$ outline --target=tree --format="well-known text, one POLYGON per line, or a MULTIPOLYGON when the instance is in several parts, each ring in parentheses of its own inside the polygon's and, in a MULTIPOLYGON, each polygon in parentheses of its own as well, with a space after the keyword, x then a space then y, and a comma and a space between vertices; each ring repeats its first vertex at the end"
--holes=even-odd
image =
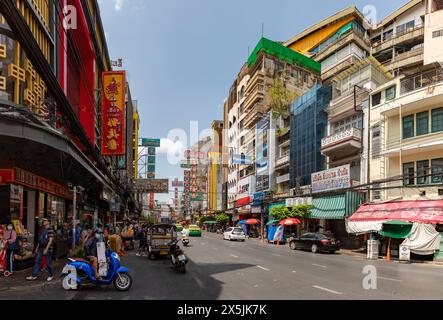
POLYGON ((216 216, 216 222, 222 225, 226 225, 228 222, 229 224, 230 218, 227 214, 223 213, 216 216))
POLYGON ((289 218, 305 218, 309 213, 312 206, 308 205, 300 205, 291 207, 287 207, 283 205, 279 206, 274 206, 271 210, 271 217, 276 220, 280 221, 289 218))
POLYGON ((291 91, 287 88, 285 83, 284 76, 287 73, 284 71, 282 76, 274 80, 274 81, 268 92, 268 102, 270 107, 273 112, 274 118, 280 118, 278 117, 287 118, 291 115, 291 106, 292 104, 298 96, 297 94, 291 91))

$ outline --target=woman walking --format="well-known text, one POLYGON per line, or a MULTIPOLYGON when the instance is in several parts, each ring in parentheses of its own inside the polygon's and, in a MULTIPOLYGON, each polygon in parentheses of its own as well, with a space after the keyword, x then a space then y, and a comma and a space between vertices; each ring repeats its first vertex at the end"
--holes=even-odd
POLYGON ((9 224, 6 231, 4 235, 4 239, 5 239, 7 243, 6 256, 6 270, 4 273, 4 277, 9 277, 13 275, 13 266, 14 256, 19 249, 19 240, 12 224, 9 224))

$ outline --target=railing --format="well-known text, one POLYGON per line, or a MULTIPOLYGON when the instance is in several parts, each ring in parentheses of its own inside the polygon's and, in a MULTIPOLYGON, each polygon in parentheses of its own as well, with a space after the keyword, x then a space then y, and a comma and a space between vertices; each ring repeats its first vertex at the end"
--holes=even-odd
POLYGON ((283 175, 276 178, 276 180, 277 184, 278 184, 289 181, 290 179, 290 175, 289 173, 284 175, 283 175))
POLYGON ((290 159, 290 157, 289 153, 277 159, 276 164, 277 167, 285 164, 289 163, 290 159))
POLYGON ((420 36, 423 32, 424 35, 424 27, 423 25, 419 25, 412 28, 407 29, 404 31, 396 34, 389 37, 378 42, 373 44, 373 47, 375 51, 376 51, 380 50, 383 45, 389 42, 393 42, 403 36, 413 33, 417 31, 421 31, 420 36))
POLYGON ((401 95, 407 94, 408 93, 420 89, 443 81, 443 68, 438 68, 415 75, 402 80, 400 87, 401 87, 400 91, 401 95))
POLYGON ((349 138, 353 137, 359 139, 357 140, 361 140, 362 137, 361 130, 360 130, 356 128, 350 128, 352 129, 345 130, 341 132, 334 134, 322 139, 321 147, 324 148, 328 147, 335 144, 339 143, 349 138))

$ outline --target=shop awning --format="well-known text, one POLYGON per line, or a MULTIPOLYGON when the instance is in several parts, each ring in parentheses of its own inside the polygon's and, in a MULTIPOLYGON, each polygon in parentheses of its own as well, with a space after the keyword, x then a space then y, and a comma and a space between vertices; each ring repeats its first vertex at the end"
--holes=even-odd
POLYGON ((404 239, 408 237, 411 233, 413 225, 413 224, 408 222, 395 220, 396 221, 387 221, 383 223, 383 229, 378 233, 383 236, 396 239, 404 239))
POLYGON ((351 215, 358 208, 360 204, 364 202, 364 194, 355 192, 348 192, 342 194, 330 196, 314 198, 312 204, 313 207, 310 211, 308 218, 313 219, 317 219, 334 220, 343 219, 351 215))
POLYGON ((411 222, 415 222, 433 224, 443 224, 443 200, 420 200, 416 201, 405 201, 389 202, 374 204, 364 204, 357 210, 355 214, 350 217, 348 221, 376 221, 397 220, 411 222))

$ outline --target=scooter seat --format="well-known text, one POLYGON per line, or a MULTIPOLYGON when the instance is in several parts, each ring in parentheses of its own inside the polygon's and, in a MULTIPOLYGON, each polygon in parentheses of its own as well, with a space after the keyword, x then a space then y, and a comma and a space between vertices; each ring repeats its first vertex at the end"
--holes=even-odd
POLYGON ((92 265, 90 262, 84 259, 78 258, 77 258, 72 259, 76 262, 80 262, 85 263, 91 265, 92 265))

